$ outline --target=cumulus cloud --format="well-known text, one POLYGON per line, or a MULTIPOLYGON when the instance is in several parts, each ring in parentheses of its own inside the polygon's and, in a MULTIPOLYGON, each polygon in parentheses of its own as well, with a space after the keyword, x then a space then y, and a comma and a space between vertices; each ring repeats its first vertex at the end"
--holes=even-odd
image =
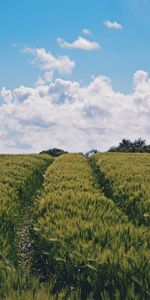
POLYGON ((56 71, 60 73, 64 73, 68 74, 72 72, 72 71, 75 66, 75 62, 71 60, 70 59, 68 56, 59 56, 57 57, 51 54, 53 53, 49 52, 45 52, 47 51, 43 48, 36 48, 34 49, 30 48, 26 48, 21 51, 26 54, 31 54, 34 58, 35 59, 30 62, 37 65, 38 65, 42 71, 56 71))
POLYGON ((117 22, 113 22, 109 20, 105 20, 107 21, 104 21, 104 25, 109 29, 114 29, 119 30, 123 28, 122 24, 121 24, 117 22))
POLYGON ((14 100, 16 100, 18 102, 23 102, 23 101, 28 99, 34 92, 34 89, 33 88, 25 87, 22 85, 20 87, 13 90, 12 93, 14 100))
POLYGON ((90 41, 82 37, 78 37, 74 42, 68 42, 63 39, 64 38, 58 38, 57 40, 60 46, 60 47, 64 48, 73 49, 79 49, 89 51, 99 49, 101 47, 100 44, 94 41, 90 41))
POLYGON ((38 86, 46 84, 52 81, 54 76, 54 71, 46 71, 43 76, 44 77, 39 77, 35 85, 38 86))
POLYGON ((139 85, 140 87, 142 83, 147 84, 149 80, 148 75, 148 73, 143 71, 144 70, 138 70, 134 75, 134 85, 139 87, 139 85))
MULTIPOLYGON (((104 76, 100 76, 93 78, 87 86, 82 86, 76 81, 57 79, 49 83, 32 88, 21 86, 9 92, 7 96, 11 94, 11 101, 6 101, 0 105, 0 146, 1 152, 19 153, 20 152, 38 152, 44 148, 58 147, 66 149, 70 151, 86 151, 93 147, 102 150, 107 150, 110 146, 115 145, 124 137, 134 139, 141 136, 150 142, 149 138, 150 128, 149 122, 150 114, 150 80, 146 72, 139 70, 134 74, 133 83, 133 90, 130 94, 126 94, 114 91, 110 79, 104 76)), ((0 92, 2 97, 7 98, 4 87, 0 92)))
POLYGON ((12 100, 12 95, 11 90, 9 90, 4 87, 2 87, 0 94, 0 95, 4 101, 9 102, 12 100))
POLYGON ((86 29, 86 28, 82 30, 82 33, 86 35, 91 35, 92 33, 92 31, 88 29, 86 29))

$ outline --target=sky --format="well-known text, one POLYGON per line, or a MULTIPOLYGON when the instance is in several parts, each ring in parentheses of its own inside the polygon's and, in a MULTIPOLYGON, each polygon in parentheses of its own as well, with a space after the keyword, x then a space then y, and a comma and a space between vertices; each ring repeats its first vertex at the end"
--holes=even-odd
POLYGON ((85 152, 93 148, 104 151, 117 144, 124 138, 135 139, 141 137, 150 143, 150 76, 150 0, 144 0, 25 0, 1 0, 0 5, 0 153, 37 153, 42 150, 56 147, 73 152, 85 152))

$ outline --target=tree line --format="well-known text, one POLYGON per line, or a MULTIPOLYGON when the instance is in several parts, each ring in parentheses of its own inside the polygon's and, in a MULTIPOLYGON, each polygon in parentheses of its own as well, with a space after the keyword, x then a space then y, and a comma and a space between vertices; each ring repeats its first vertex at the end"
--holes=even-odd
POLYGON ((132 153, 131 152, 135 153, 139 152, 140 153, 150 153, 150 145, 148 145, 146 144, 146 140, 141 138, 139 138, 133 141, 133 143, 130 139, 126 139, 124 138, 119 144, 118 146, 114 146, 109 149, 108 152, 128 152, 132 153))

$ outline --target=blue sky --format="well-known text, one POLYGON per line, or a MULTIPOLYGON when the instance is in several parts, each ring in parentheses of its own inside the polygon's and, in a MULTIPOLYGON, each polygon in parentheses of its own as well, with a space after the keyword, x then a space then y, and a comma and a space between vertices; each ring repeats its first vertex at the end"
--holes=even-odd
POLYGON ((0 45, 0 86, 17 87, 19 84, 32 85, 36 79, 38 72, 36 68, 28 65, 26 57, 21 54, 21 48, 26 46, 34 48, 44 48, 56 54, 66 54, 76 61, 76 68, 72 74, 70 79, 80 80, 84 83, 89 82, 91 75, 95 75, 102 74, 110 77, 116 90, 120 90, 125 92, 130 90, 133 73, 138 69, 150 70, 150 41, 149 37, 150 19, 149 15, 150 3, 140 0, 135 1, 133 0, 73 0, 43 0, 20 1, 18 0, 6 0, 0 2, 0 18, 1 20, 0 33, 1 40, 0 45), (75 40, 77 36, 82 35, 82 28, 87 28, 91 30, 92 34, 89 38, 100 43, 102 47, 100 51, 90 52, 85 52, 78 50, 60 49, 57 41, 57 37, 62 37, 68 40, 75 40), (119 22, 123 25, 123 30, 109 30, 102 24, 106 19, 119 22), (11 47, 16 44, 16 47, 11 47))
POLYGON ((145 114, 150 112, 148 106, 149 100, 149 83, 148 74, 150 70, 150 1, 146 0, 29 0, 24 1, 16 0, 6 0, 0 2, 0 88, 1 92, 0 103, 1 118, 0 123, 1 152, 24 152, 29 148, 29 152, 41 150, 42 147, 57 146, 65 147, 73 151, 87 150, 91 147, 100 147, 104 149, 116 143, 125 136, 132 138, 142 136, 149 139, 149 126, 145 114), (68 119, 68 123, 64 122, 64 109, 68 110, 68 114, 73 114, 71 127, 72 131, 67 132, 68 124, 72 120, 68 119), (117 115, 121 115, 122 124, 120 132, 118 129, 119 123, 114 127, 114 121, 117 115), (76 139, 69 142, 71 134, 77 135, 78 140, 77 147, 73 147, 71 143, 76 143, 76 139), (49 143, 49 132, 56 137, 54 142, 49 143), (28 128, 34 132, 34 136, 29 137, 28 128), (141 118, 141 125, 137 127, 139 113, 141 118), (131 119, 130 130, 127 130, 129 117, 131 119), (62 140, 62 132, 58 135, 61 128, 66 136, 62 140), (85 117, 87 110, 89 112, 88 121, 85 117), (109 138, 106 144, 105 140, 106 132, 109 138), (43 108, 42 98, 45 102, 45 112, 43 108), (115 111, 109 111, 110 105, 115 111), (26 106, 31 107, 28 113, 26 106), (41 137, 41 145, 37 142, 41 137), (113 126, 108 127, 109 121, 113 126), (10 123, 4 122, 8 118, 10 123), (38 113, 43 110, 42 115, 38 113), (112 127, 114 131, 113 137, 112 127))

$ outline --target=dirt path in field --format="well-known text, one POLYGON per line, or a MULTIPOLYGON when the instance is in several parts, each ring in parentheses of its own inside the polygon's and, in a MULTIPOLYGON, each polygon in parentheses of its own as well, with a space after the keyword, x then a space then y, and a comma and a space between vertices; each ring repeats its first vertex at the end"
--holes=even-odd
POLYGON ((18 245, 17 243, 18 257, 18 262, 22 269, 30 269, 32 265, 33 257, 33 246, 34 242, 32 238, 32 232, 33 228, 32 221, 33 211, 33 207, 30 205, 26 206, 25 206, 23 211, 22 213, 22 217, 20 225, 18 229, 17 235, 17 239, 18 245))
POLYGON ((31 199, 21 199, 20 210, 20 223, 17 230, 16 237, 16 248, 18 259, 18 263, 19 267, 25 271, 28 271, 32 273, 36 273, 40 272, 40 267, 38 270, 39 260, 37 253, 38 251, 38 246, 36 242, 33 226, 35 211, 36 211, 36 207, 38 204, 38 197, 42 192, 44 178, 44 174, 49 166, 49 164, 46 169, 42 172, 40 179, 36 190, 34 186, 34 192, 31 196, 31 199))
POLYGON ((97 165, 95 160, 94 157, 90 157, 92 158, 87 158, 87 163, 90 165, 93 177, 97 186, 97 188, 101 190, 106 197, 107 198, 111 199, 112 195, 112 191, 111 186, 108 180, 105 175, 97 165))

